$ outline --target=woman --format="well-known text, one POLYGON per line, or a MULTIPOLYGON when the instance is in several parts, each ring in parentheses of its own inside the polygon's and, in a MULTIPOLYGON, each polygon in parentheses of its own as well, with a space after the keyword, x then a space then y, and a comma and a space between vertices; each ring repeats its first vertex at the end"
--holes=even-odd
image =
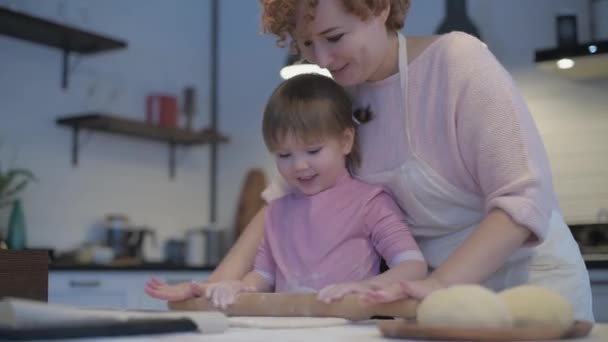
MULTIPOLYGON (((351 90, 356 108, 370 108, 372 120, 359 126, 362 163, 355 176, 365 181, 382 184, 390 190, 406 214, 407 221, 432 271, 425 280, 405 281, 365 294, 370 300, 387 301, 409 297, 421 299, 436 289, 460 283, 480 283, 497 291, 526 282, 556 289, 573 304, 576 318, 593 320, 588 274, 577 246, 561 215, 553 189, 548 160, 534 121, 512 79, 487 48, 474 37, 458 32, 437 36, 404 38, 399 33, 409 6, 409 0, 332 0, 316 1, 262 0, 264 31, 278 36, 279 46, 287 40, 308 60, 328 69, 336 81, 351 90)), ((240 279, 251 267, 257 246, 263 234, 264 210, 258 214, 209 280, 240 279)), ((195 286, 166 288, 166 292, 177 291, 172 298, 181 298, 201 293, 195 286)), ((275 185, 265 191, 264 197, 270 200, 282 195, 285 188, 275 185)))

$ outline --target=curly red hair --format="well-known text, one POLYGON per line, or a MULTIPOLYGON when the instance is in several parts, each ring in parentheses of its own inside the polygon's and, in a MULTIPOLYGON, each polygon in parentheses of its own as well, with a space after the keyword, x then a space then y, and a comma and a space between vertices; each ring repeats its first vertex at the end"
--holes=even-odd
MULTIPOLYGON (((319 0, 260 0, 262 7, 262 32, 277 35, 277 45, 280 47, 285 47, 285 41, 290 37, 292 37, 295 29, 296 6, 298 1, 306 1, 308 11, 306 19, 310 20, 314 19, 314 12, 319 0)), ((410 0, 342 0, 342 4, 347 11, 365 20, 371 15, 377 15, 388 6, 390 5, 390 12, 387 18, 386 25, 388 31, 395 31, 399 30, 403 27, 406 16, 410 6, 410 0)))

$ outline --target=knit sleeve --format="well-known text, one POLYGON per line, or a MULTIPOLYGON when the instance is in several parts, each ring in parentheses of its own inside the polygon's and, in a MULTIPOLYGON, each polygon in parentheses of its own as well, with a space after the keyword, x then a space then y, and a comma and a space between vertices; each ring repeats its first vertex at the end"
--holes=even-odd
POLYGON ((425 260, 407 225, 401 210, 390 196, 385 192, 380 192, 367 203, 364 219, 370 235, 372 244, 376 250, 386 261, 389 267, 393 267, 401 262, 414 260, 423 261, 425 260))
POLYGON ((498 208, 508 213, 515 222, 530 229, 533 235, 527 244, 534 244, 542 242, 548 229, 551 212, 555 205, 555 200, 549 164, 543 144, 533 119, 522 96, 508 73, 500 64, 485 45, 472 36, 461 34, 451 46, 449 57, 458 68, 451 74, 452 82, 459 85, 456 89, 456 109, 455 118, 457 143, 466 168, 478 184, 484 200, 486 212, 498 208))

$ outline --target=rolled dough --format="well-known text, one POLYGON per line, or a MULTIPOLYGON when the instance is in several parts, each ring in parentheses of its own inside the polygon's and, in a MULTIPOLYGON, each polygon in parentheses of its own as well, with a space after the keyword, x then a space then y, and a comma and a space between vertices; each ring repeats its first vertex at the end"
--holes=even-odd
POLYGON ((533 285, 522 285, 502 291, 498 294, 505 302, 509 306, 516 326, 539 326, 546 325, 559 327, 563 332, 569 329, 574 322, 572 305, 561 295, 557 292, 551 289, 533 285))
POLYGON ((417 322, 422 326, 459 327, 507 328, 512 326, 512 318, 508 306, 494 291, 478 285, 456 285, 454 286, 434 291, 421 302, 417 310, 417 322))
POLYGON ((285 329, 308 328, 328 327, 345 325, 350 323, 348 319, 340 318, 312 317, 290 317, 244 316, 239 316, 235 317, 228 317, 229 327, 268 329, 285 329))

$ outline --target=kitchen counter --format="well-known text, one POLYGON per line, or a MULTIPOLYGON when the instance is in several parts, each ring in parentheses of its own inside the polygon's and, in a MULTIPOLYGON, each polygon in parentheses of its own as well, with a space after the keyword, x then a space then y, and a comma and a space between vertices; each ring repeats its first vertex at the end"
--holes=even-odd
POLYGON ((598 253, 594 254, 583 254, 583 258, 588 269, 608 269, 608 253, 598 253))
MULTIPOLYGON (((356 324, 343 326, 322 328, 292 329, 275 330, 269 329, 253 329, 231 328, 223 334, 209 335, 205 335, 192 333, 174 334, 123 338, 91 339, 84 339, 72 340, 76 342, 91 341, 125 342, 146 341, 181 341, 185 342, 194 341, 223 342, 244 341, 259 342, 280 341, 307 341, 323 342, 326 341, 348 341, 346 342, 380 341, 389 342, 398 340, 382 338, 375 325, 367 323, 368 324, 356 324)), ((608 341, 608 324, 596 324, 590 335, 582 339, 572 340, 574 341, 589 342, 604 342, 608 341)))
POLYGON ((67 263, 53 263, 49 264, 49 271, 57 270, 55 271, 137 271, 213 271, 217 267, 212 265, 206 266, 194 267, 181 264, 161 263, 147 263, 125 264, 89 264, 67 263))
MULTIPOLYGON (((163 263, 163 262, 156 263, 144 262, 146 263, 129 264, 125 265, 117 264, 89 264, 67 263, 49 263, 49 270, 72 271, 213 271, 216 267, 215 265, 199 266, 195 267, 182 264, 163 263)), ((608 254, 597 255, 583 255, 587 269, 608 269, 608 254)))
POLYGON ((594 269, 608 269, 608 260, 586 260, 585 262, 587 269, 591 270, 594 269))

